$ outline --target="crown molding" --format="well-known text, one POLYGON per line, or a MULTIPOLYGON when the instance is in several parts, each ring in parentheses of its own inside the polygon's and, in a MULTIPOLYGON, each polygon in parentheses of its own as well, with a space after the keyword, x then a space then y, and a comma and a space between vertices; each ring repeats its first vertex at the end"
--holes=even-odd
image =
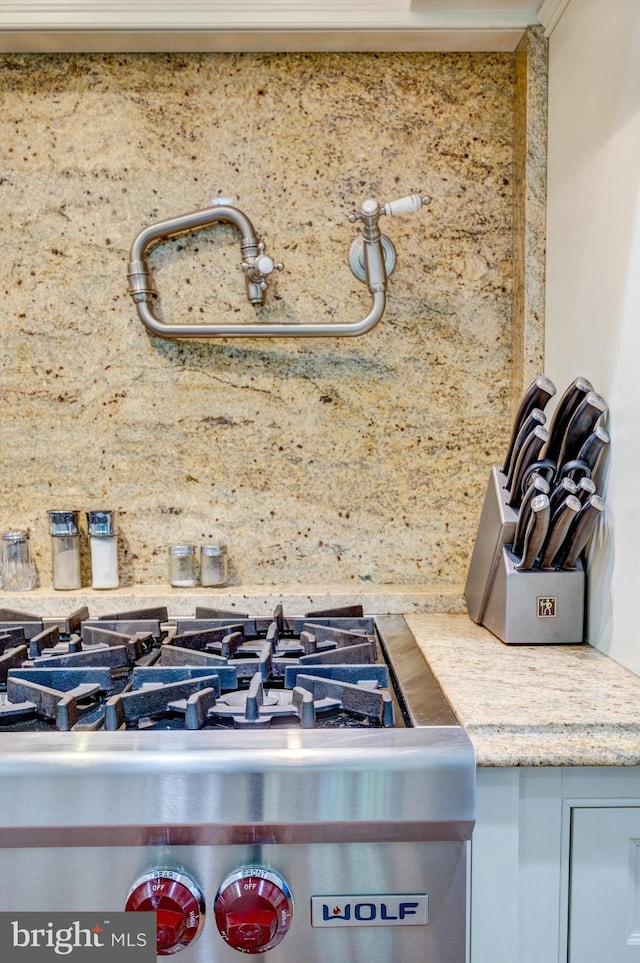
POLYGON ((538 15, 538 20, 543 27, 546 39, 550 37, 571 0, 544 0, 540 8, 538 15))

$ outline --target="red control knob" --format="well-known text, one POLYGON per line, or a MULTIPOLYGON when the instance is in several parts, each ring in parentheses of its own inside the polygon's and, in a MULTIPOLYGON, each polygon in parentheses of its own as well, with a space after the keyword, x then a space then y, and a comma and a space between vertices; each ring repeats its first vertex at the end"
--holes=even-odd
POLYGON ((204 920, 204 900, 198 885, 189 877, 178 871, 160 869, 153 871, 138 879, 129 892, 125 907, 125 911, 155 911, 157 918, 157 955, 167 955, 179 952, 191 943, 201 931, 204 920))
POLYGON ((221 935, 228 945, 241 952, 254 954, 264 952, 273 948, 283 939, 291 923, 293 911, 292 896, 286 883, 279 875, 261 867, 249 867, 230 874, 223 882, 218 891, 214 905, 216 924, 221 935))

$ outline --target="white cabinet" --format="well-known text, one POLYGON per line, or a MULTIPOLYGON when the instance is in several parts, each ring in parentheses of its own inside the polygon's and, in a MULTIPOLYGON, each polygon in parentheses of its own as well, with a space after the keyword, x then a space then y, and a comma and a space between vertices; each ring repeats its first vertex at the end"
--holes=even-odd
POLYGON ((571 816, 569 927, 569 963, 631 963, 640 960, 640 807, 589 807, 575 806, 571 816))
POLYGON ((640 767, 608 768, 479 769, 477 819, 471 850, 470 963, 635 963, 640 963, 640 767))

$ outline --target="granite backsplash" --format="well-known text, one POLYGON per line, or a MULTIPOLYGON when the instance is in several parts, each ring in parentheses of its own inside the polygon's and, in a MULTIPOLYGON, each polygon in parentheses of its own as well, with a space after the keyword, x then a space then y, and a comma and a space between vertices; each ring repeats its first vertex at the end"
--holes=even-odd
MULTIPOLYGON (((0 193, 3 293, 0 444, 3 462, 0 526, 29 528, 42 587, 52 584, 47 509, 117 508, 120 513, 122 582, 129 585, 166 583, 169 543, 223 541, 229 548, 232 583, 463 585, 489 468, 502 457, 515 392, 540 369, 541 319, 539 304, 514 311, 514 192, 526 199, 514 151, 517 55, 502 53, 5 55, 0 58, 2 120, 0 193), (166 341, 147 334, 126 289, 129 245, 143 226, 204 207, 221 194, 232 197, 286 268, 271 285, 264 308, 254 309, 245 300, 238 239, 232 228, 220 225, 170 243, 151 255, 165 319, 172 321, 356 321, 369 311, 369 294, 350 272, 346 255, 357 230, 345 218, 368 195, 385 201, 415 191, 432 195, 432 204, 419 213, 382 222, 399 251, 385 315, 371 334, 346 339, 166 341), (524 339, 526 357, 515 357, 524 339)), ((540 258, 535 250, 523 272, 540 275, 540 258)), ((538 133, 537 162, 545 143, 538 133)))

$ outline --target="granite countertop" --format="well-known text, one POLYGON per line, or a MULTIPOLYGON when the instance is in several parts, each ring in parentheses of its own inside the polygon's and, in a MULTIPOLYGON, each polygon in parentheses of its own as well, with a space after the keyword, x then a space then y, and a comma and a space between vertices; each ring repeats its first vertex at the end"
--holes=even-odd
POLYGON ((254 614, 268 614, 279 601, 289 614, 301 614, 314 609, 360 602, 370 614, 402 611, 425 656, 473 744, 479 767, 547 766, 640 766, 640 678, 591 646, 508 646, 460 612, 465 604, 459 592, 430 586, 342 586, 312 585, 242 586, 211 590, 172 590, 166 585, 121 588, 103 592, 87 590, 54 593, 44 587, 22 595, 0 593, 0 606, 51 616, 65 615, 86 604, 92 616, 159 604, 167 605, 170 616, 193 614, 195 603, 254 614))
POLYGON ((640 678, 591 646, 508 646, 464 615, 414 614, 405 615, 430 665, 475 746, 478 766, 491 767, 531 766, 640 766, 640 678))

